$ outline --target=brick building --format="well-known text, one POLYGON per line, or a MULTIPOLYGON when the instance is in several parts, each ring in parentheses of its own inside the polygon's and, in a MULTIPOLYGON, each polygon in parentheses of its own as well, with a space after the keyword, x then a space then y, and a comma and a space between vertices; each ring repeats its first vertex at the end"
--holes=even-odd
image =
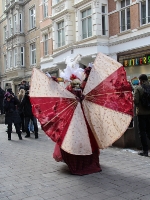
POLYGON ((59 69, 63 69, 65 66, 65 58, 68 56, 74 57, 78 54, 82 54, 81 65, 86 65, 90 62, 94 61, 97 53, 101 52, 106 54, 122 63, 125 67, 129 81, 130 80, 142 73, 150 74, 149 68, 150 64, 150 0, 5 0, 7 1, 0 0, 2 7, 0 7, 0 56, 1 64, 0 62, 1 83, 4 88, 10 83, 14 89, 20 80, 23 78, 30 80, 32 68, 35 66, 49 72, 59 76, 59 69))

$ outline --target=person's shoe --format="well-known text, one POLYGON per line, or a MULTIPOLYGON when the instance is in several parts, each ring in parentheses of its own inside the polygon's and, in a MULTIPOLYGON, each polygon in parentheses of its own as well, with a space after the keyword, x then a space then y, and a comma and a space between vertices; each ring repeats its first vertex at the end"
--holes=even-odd
POLYGON ((22 140, 22 136, 19 136, 19 140, 22 140))
POLYGON ((31 136, 27 134, 25 137, 26 138, 30 137, 31 136))
POLYGON ((148 157, 148 152, 141 152, 139 153, 138 154, 138 155, 148 157))
POLYGON ((38 139, 38 135, 37 136, 36 134, 35 139, 38 139))
POLYGON ((11 140, 11 138, 8 138, 8 140, 11 140))

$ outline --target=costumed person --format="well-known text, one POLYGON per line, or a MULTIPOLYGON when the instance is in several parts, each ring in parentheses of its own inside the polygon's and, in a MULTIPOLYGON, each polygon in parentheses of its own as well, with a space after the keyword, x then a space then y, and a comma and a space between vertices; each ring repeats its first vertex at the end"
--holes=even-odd
MULTIPOLYGON (((92 149, 92 154, 90 155, 75 155, 68 153, 62 149, 60 147, 60 151, 62 156, 62 161, 63 161, 67 164, 69 168, 71 173, 73 174, 80 175, 84 175, 99 172, 101 171, 101 168, 99 163, 99 159, 100 151, 98 146, 91 129, 86 120, 85 118, 89 137, 92 149)), ((78 101, 81 103, 84 97, 82 93, 82 91, 83 91, 89 76, 91 69, 92 65, 90 63, 89 66, 85 68, 84 73, 85 73, 85 77, 81 72, 82 72, 81 68, 77 68, 80 70, 75 69, 75 74, 71 74, 70 79, 70 84, 68 85, 66 89, 75 95, 78 101), (77 76, 79 74, 81 75, 79 79, 77 76), (85 79, 82 81, 83 77, 85 79), (77 72, 80 71, 79 73, 77 72), (80 79, 81 77, 81 81, 80 79)), ((59 154, 55 156, 55 151, 58 152, 58 146, 56 143, 56 145, 53 157, 58 161, 59 160, 57 156, 59 155, 59 154)), ((69 75, 67 74, 63 74, 64 79, 66 75, 69 75)), ((74 73, 74 70, 72 70, 72 73, 74 73)), ((68 81, 69 81, 69 80, 65 80, 68 81)), ((82 106, 81 107, 83 110, 82 106)))
POLYGON ((101 171, 99 160, 100 149, 106 148, 114 143, 118 139, 121 137, 128 127, 133 117, 133 100, 131 87, 126 78, 126 73, 123 66, 119 63, 111 58, 99 52, 93 64, 90 64, 85 70, 79 67, 79 60, 81 59, 81 55, 76 56, 74 59, 68 58, 66 60, 67 68, 59 75, 65 79, 65 84, 69 85, 65 88, 57 82, 59 79, 46 76, 43 72, 35 68, 33 69, 33 73, 31 78, 30 99, 34 116, 38 119, 44 132, 56 143, 53 156, 56 161, 64 161, 68 166, 72 174, 81 175, 89 174, 101 171))

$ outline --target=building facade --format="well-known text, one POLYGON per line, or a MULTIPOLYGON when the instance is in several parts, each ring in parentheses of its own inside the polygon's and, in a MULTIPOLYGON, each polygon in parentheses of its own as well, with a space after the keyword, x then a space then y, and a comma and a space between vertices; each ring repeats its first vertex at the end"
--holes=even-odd
POLYGON ((123 1, 116 0, 112 0, 114 1, 109 0, 110 4, 108 9, 109 19, 109 56, 113 57, 123 64, 126 70, 128 79, 131 81, 136 78, 142 73, 146 73, 150 79, 150 0, 121 0, 123 1))
POLYGON ((0 0, 1 5, 0 10, 0 75, 1 84, 4 89, 11 85, 14 90, 22 78, 30 81, 33 66, 40 68, 45 72, 47 71, 59 77, 59 69, 65 69, 65 59, 68 55, 73 58, 78 54, 82 54, 81 66, 93 62, 98 52, 101 52, 117 60, 123 64, 127 72, 128 79, 130 80, 142 73, 150 74, 149 68, 150 62, 150 0, 4 0, 0 0))
POLYGON ((104 53, 122 63, 126 68, 128 78, 131 79, 137 76, 141 73, 149 74, 149 66, 148 68, 150 49, 150 0, 80 0, 52 0, 52 13, 51 17, 52 23, 53 53, 50 59, 43 62, 41 62, 41 68, 46 71, 63 69, 65 66, 65 59, 67 56, 74 57, 78 54, 82 54, 81 65, 86 65, 90 62, 94 61, 97 53, 100 52, 104 53), (144 62, 137 62, 135 68, 135 60, 141 59, 146 59, 145 63, 144 62), (130 62, 126 67, 125 63, 125 62, 130 62))
POLYGON ((40 21, 38 13, 39 9, 39 5, 38 1, 24 0, 1 0, 0 4, 2 5, 1 17, 0 26, 1 37, 0 50, 1 62, 0 66, 1 74, 1 84, 2 88, 6 90, 10 86, 16 94, 17 92, 17 87, 23 78, 27 81, 30 81, 31 74, 32 72, 32 68, 36 66, 36 67, 40 68, 40 28, 39 21, 40 21))

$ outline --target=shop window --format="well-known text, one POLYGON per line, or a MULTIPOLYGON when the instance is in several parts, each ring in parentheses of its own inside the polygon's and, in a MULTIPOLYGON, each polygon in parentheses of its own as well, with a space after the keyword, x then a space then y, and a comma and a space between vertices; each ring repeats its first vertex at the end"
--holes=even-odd
POLYGON ((122 0, 120 4, 121 9, 120 12, 120 31, 123 32, 121 31, 125 31, 129 29, 130 29, 130 0, 122 0))
POLYGON ((82 29, 82 39, 84 39, 92 36, 92 19, 91 12, 91 8, 90 8, 86 10, 85 10, 82 12, 81 13, 82 29))
POLYGON ((141 11, 140 9, 141 13, 141 19, 140 22, 141 20, 141 25, 147 24, 150 23, 150 0, 145 0, 141 2, 141 11))

